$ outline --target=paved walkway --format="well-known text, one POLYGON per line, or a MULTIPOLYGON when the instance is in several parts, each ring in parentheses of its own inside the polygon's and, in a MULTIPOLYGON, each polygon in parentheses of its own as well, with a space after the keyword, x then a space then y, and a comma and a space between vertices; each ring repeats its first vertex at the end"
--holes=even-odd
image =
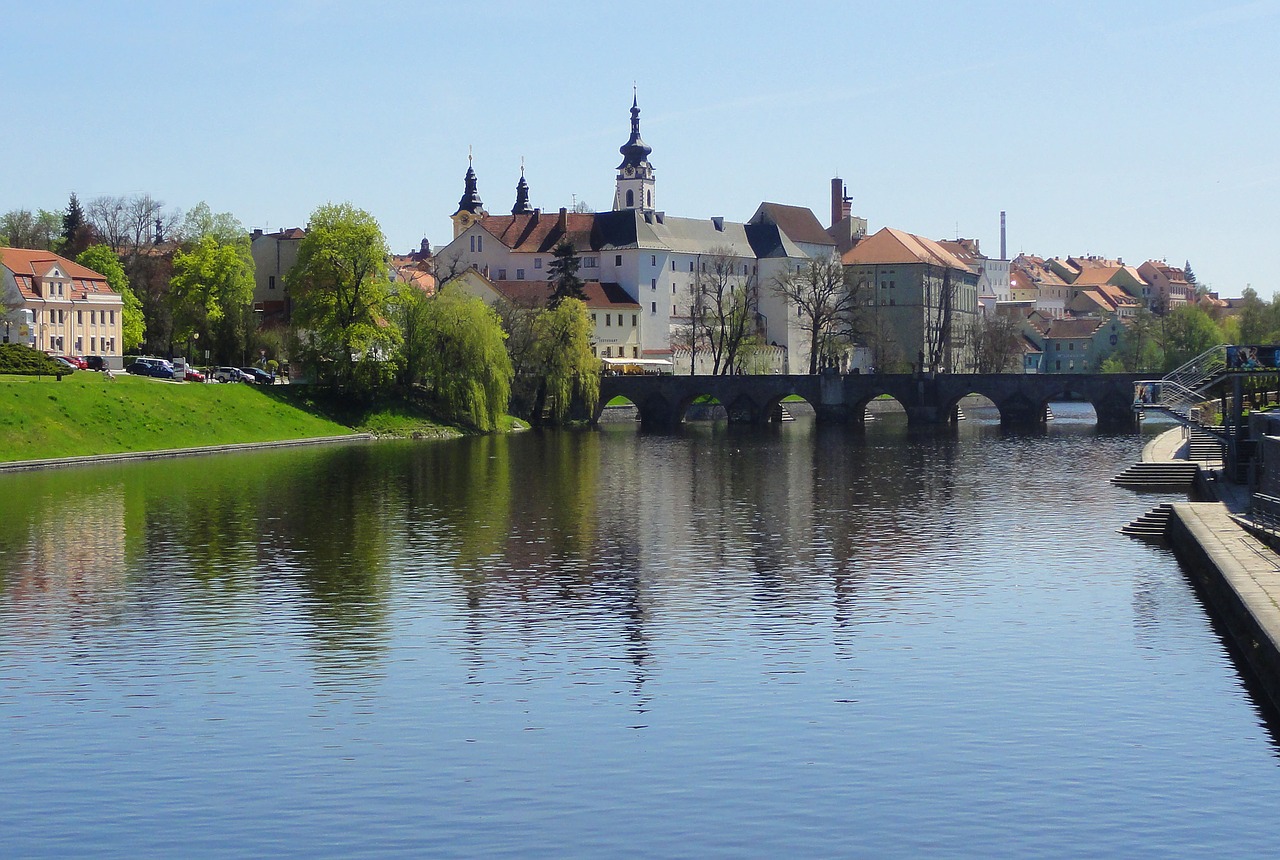
MULTIPOLYGON (((1175 503, 1166 534, 1192 580, 1236 646, 1237 654, 1250 668, 1275 707, 1280 708, 1280 555, 1244 528, 1236 517, 1249 512, 1251 497, 1250 489, 1226 480, 1220 468, 1203 471, 1210 491, 1218 501, 1175 503)), ((1186 458, 1188 449, 1186 431, 1179 426, 1157 437, 1144 448, 1142 458, 1145 463, 1186 458)))

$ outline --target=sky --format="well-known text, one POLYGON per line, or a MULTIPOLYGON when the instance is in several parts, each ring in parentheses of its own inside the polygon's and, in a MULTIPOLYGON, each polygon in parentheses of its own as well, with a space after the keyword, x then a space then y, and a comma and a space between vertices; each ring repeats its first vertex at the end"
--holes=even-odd
POLYGON ((495 215, 510 212, 523 159, 533 205, 549 211, 581 200, 597 209, 609 208, 635 86, 657 180, 657 208, 676 216, 746 221, 762 201, 804 206, 829 223, 831 177, 841 176, 871 231, 890 226, 935 239, 974 237, 991 257, 999 254, 999 212, 1008 211, 1008 254, 1093 255, 1191 264, 1200 282, 1230 297, 1251 285, 1266 299, 1280 287, 1269 253, 1276 238, 1280 169, 1280 1, 1088 0, 1029 2, 566 2, 348 2, 285 0, 246 2, 8 3, 0 28, 8 33, 0 59, 10 130, 0 138, 0 209, 64 209, 68 198, 147 193, 183 211, 202 201, 253 228, 301 227, 319 204, 347 201, 375 215, 395 252, 448 243, 470 150, 485 207, 495 215))

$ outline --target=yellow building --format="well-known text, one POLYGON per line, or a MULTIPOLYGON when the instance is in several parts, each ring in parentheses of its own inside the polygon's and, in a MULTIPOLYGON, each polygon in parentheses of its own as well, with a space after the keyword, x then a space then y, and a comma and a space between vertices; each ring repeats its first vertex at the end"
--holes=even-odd
POLYGON ((52 252, 32 249, 0 248, 0 292, 5 310, 3 335, 6 342, 21 342, 52 354, 73 355, 100 355, 108 358, 110 366, 119 368, 122 349, 122 297, 111 289, 104 276, 52 252))

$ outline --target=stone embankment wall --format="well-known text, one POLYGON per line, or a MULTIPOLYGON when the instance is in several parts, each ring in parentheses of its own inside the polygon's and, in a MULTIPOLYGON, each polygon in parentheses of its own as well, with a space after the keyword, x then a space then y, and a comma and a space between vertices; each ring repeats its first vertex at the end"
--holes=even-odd
POLYGON ((1174 505, 1167 532, 1167 539, 1182 561, 1187 574, 1226 632, 1237 656, 1249 666, 1255 680, 1276 708, 1280 708, 1280 558, 1238 526, 1224 506, 1218 503, 1180 503, 1174 505))

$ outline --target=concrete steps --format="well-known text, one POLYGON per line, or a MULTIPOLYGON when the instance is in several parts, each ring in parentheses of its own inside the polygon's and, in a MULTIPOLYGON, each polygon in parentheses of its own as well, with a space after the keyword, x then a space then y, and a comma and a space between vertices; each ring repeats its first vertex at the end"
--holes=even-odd
POLYGON ((1186 491, 1191 489, 1200 467, 1199 463, 1188 461, 1169 461, 1165 462, 1142 462, 1133 464, 1112 479, 1113 484, 1136 490, 1167 491, 1186 491))
POLYGON ((1208 463, 1222 463, 1224 456, 1224 445, 1218 438, 1202 430, 1192 429, 1189 434, 1188 441, 1188 456, 1190 460, 1208 463))
POLYGON ((1121 528, 1121 533, 1134 537, 1146 539, 1163 539, 1173 510, 1172 503, 1162 503, 1121 528))

